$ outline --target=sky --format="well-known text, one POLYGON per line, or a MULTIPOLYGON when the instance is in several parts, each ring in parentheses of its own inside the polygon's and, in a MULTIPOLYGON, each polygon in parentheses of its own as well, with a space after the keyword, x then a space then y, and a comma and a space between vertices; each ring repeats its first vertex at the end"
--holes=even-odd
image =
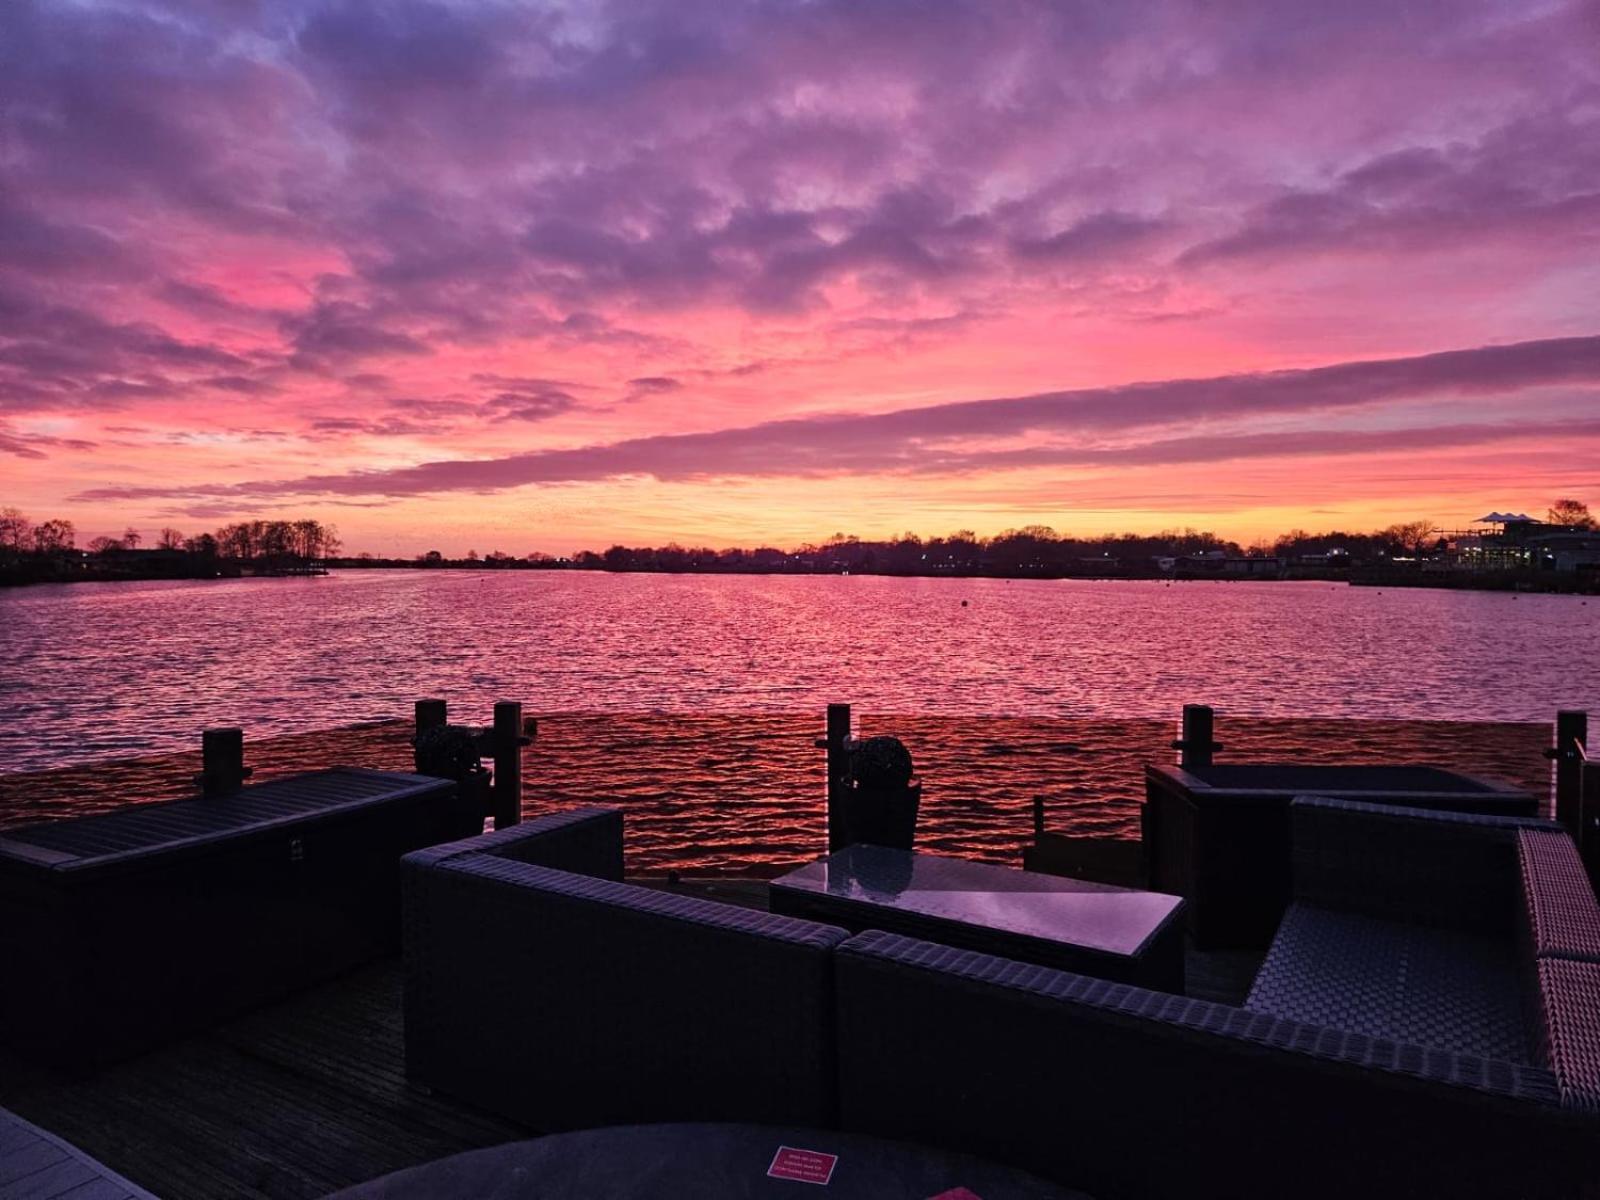
POLYGON ((1246 541, 1294 527, 1366 529, 1420 517, 1456 527, 1494 508, 1538 513, 1557 497, 1600 498, 1600 4, 1278 0, 1216 4, 994 0, 679 0, 360 3, 330 0, 5 0, 0 5, 0 504, 75 521, 81 542, 128 527, 198 531, 237 519, 310 516, 338 525, 349 551, 559 553, 611 544, 749 545, 1044 524, 1076 534, 1196 526, 1246 541))

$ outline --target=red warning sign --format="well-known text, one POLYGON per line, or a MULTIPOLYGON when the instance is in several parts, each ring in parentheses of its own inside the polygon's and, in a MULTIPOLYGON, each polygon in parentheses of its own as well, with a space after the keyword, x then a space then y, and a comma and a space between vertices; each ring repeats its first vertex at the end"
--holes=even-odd
POLYGON ((799 1181, 822 1185, 828 1185, 839 1156, 816 1151, 780 1146, 767 1172, 768 1177, 799 1181))

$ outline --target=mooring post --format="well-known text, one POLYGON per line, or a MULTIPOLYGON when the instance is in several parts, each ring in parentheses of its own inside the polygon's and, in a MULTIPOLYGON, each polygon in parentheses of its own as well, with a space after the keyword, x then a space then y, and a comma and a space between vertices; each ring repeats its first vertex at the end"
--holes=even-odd
POLYGON ((848 752, 851 733, 851 708, 849 704, 828 704, 825 736, 817 741, 817 747, 826 749, 827 803, 826 813, 828 849, 831 854, 849 844, 850 836, 845 817, 844 789, 847 779, 849 764, 848 752))
POLYGON ((1600 760, 1585 759, 1579 763, 1580 787, 1580 821, 1578 842, 1581 856, 1585 864, 1592 887, 1600 894, 1600 760))
POLYGON ((521 791, 521 750, 532 741, 531 731, 523 720, 521 702, 501 701, 494 704, 492 751, 493 762, 492 805, 496 830, 520 823, 521 791))
POLYGON ((444 699, 424 699, 415 701, 415 732, 419 735, 431 728, 443 726, 447 723, 447 705, 444 699))
POLYGON ((204 797, 222 796, 237 792, 251 772, 244 764, 243 732, 240 727, 204 729, 202 733, 202 772, 199 779, 204 797))
POLYGON ((1581 827, 1584 755, 1581 750, 1587 743, 1587 712, 1579 710, 1562 710, 1557 713, 1554 729, 1554 746, 1545 754, 1555 762, 1554 775, 1555 818, 1577 840, 1581 840, 1581 827))
POLYGON ((1172 743, 1172 748, 1180 751, 1180 766, 1187 769, 1208 767, 1212 765, 1214 753, 1224 748, 1214 741, 1214 713, 1210 705, 1184 705, 1182 716, 1182 728, 1181 737, 1172 743))

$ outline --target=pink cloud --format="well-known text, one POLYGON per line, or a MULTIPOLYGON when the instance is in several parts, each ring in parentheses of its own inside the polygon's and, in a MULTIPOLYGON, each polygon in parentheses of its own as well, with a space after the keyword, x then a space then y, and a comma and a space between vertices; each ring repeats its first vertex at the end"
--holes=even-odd
POLYGON ((1245 3, 1222 13, 1195 6, 845 0, 768 4, 697 0, 528 4, 277 0, 67 6, 18 0, 0 8, 0 421, 18 498, 88 520, 129 497, 416 496, 641 477, 679 482, 780 473, 876 477, 892 505, 895 477, 934 469, 1005 474, 1246 446, 1250 461, 1302 458, 1309 438, 1350 455, 1381 452, 1367 417, 1407 403, 1435 411, 1393 415, 1394 428, 1484 430, 1542 388, 1593 389, 1593 265, 1600 242, 1600 72, 1593 5, 1476 0, 1415 4, 1245 3), (262 429, 325 460, 310 474, 249 440, 262 429), (66 426, 31 434, 18 421, 44 414, 66 426), (105 437, 107 421, 153 431, 105 437))
POLYGON ((947 473, 1041 464, 1154 463, 1393 450, 1419 438, 1428 444, 1472 444, 1515 436, 1587 436, 1600 432, 1600 423, 1590 421, 1528 426, 1483 423, 1398 430, 1302 430, 1274 434, 1242 433, 1155 439, 1118 449, 1087 443, 1015 450, 967 450, 961 441, 1058 433, 1079 439, 1274 417, 1328 414, 1405 399, 1520 394, 1531 389, 1573 384, 1591 396, 1600 391, 1600 336, 1437 353, 1406 359, 1343 363, 1319 368, 970 401, 866 415, 817 416, 695 434, 664 435, 567 450, 547 450, 488 459, 442 460, 408 467, 199 487, 173 486, 92 489, 79 496, 86 501, 218 494, 244 498, 321 494, 403 496, 464 490, 478 492, 523 486, 647 475, 664 480, 896 471, 947 473))

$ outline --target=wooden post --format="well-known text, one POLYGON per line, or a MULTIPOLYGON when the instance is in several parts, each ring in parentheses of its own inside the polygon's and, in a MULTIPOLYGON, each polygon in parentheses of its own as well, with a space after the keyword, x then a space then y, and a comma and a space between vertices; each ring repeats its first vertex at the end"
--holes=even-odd
POLYGON ((520 701, 501 701, 494 704, 492 753, 494 768, 492 791, 492 805, 496 829, 507 828, 520 822, 521 792, 521 751, 532 739, 524 734, 525 728, 520 701))
POLYGON ((251 772, 244 764, 243 732, 240 727, 206 729, 202 733, 202 772, 200 778, 203 797, 217 797, 237 792, 251 772))
POLYGON ((419 735, 428 729, 445 725, 447 721, 447 708, 446 701, 441 699, 424 699, 415 702, 415 732, 419 735))
POLYGON ((1600 894, 1600 759, 1592 760, 1585 759, 1579 763, 1580 787, 1580 807, 1579 847, 1592 887, 1600 894))
POLYGON ((1183 709, 1181 737, 1172 743, 1172 748, 1181 751, 1179 762, 1184 769, 1204 768, 1212 765, 1214 753, 1224 748, 1214 741, 1214 713, 1209 705, 1185 705, 1183 709))
POLYGON ((1555 761, 1555 818, 1578 840, 1581 835, 1580 827, 1583 783, 1583 756, 1579 748, 1587 745, 1587 715, 1585 711, 1564 710, 1557 713, 1554 731, 1554 744, 1549 756, 1555 761))
POLYGON ((827 707, 826 730, 825 737, 817 742, 818 747, 826 750, 827 800, 826 810, 828 849, 831 854, 849 844, 850 836, 845 817, 844 794, 849 765, 848 752, 851 733, 851 707, 847 704, 831 704, 827 707))

